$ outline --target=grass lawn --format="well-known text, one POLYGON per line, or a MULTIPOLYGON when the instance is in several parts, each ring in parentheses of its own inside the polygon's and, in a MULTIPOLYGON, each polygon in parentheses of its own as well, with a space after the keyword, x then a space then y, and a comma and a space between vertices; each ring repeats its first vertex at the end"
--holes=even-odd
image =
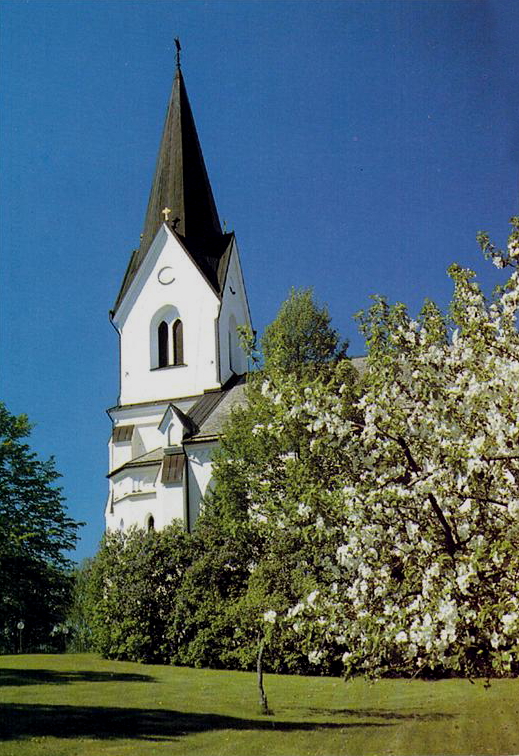
POLYGON ((190 755, 288 756, 355 754, 359 755, 452 754, 519 754, 519 680, 495 680, 487 690, 482 681, 450 680, 436 682, 383 680, 371 685, 360 679, 345 684, 341 679, 266 675, 266 691, 275 715, 263 716, 258 713, 255 675, 247 673, 190 669, 105 661, 94 655, 32 655, 0 657, 0 756, 108 756, 190 755))

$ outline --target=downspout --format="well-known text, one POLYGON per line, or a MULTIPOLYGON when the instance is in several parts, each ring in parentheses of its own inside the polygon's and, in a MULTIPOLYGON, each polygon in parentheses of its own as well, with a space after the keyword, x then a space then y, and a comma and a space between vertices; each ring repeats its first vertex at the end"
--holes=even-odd
POLYGON ((184 473, 184 487, 183 485, 184 493, 183 501, 184 507, 184 517, 185 529, 187 533, 191 533, 190 520, 190 512, 189 489, 189 458, 184 449, 185 460, 184 473))
POLYGON ((119 329, 115 325, 113 321, 113 317, 115 313, 114 310, 109 310, 109 320, 112 326, 116 331, 118 335, 119 347, 119 389, 117 403, 120 404, 121 395, 122 389, 122 365, 121 342, 121 333, 119 329))
POLYGON ((216 374, 216 382, 222 386, 221 375, 220 347, 219 325, 221 310, 221 304, 220 302, 218 315, 214 322, 215 322, 215 342, 216 374))

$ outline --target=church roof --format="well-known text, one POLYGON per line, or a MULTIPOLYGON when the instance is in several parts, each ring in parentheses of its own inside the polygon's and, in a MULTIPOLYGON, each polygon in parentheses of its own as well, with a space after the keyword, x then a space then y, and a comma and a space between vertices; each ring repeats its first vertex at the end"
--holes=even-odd
POLYGON ((360 377, 361 377, 366 373, 368 368, 368 364, 367 357, 363 356, 359 356, 357 357, 352 357, 351 362, 356 369, 360 377))
POLYGON ((164 452, 162 446, 138 457, 132 459, 110 472, 107 476, 109 478, 122 471, 128 468, 148 466, 152 466, 161 463, 164 452))
POLYGON ((193 117, 180 67, 177 66, 165 122, 140 245, 133 253, 114 307, 114 312, 119 307, 165 218, 163 211, 166 207, 170 211, 167 225, 181 243, 215 291, 220 294, 223 287, 234 235, 222 232, 193 117))
POLYGON ((197 432, 223 398, 226 392, 222 390, 206 392, 190 410, 189 415, 195 426, 197 432))
POLYGON ((134 429, 134 425, 120 425, 113 428, 112 438, 113 442, 127 442, 131 441, 133 434, 134 429))
POLYGON ((190 418, 196 422, 198 431, 190 437, 185 439, 186 442, 203 440, 221 435, 226 421, 230 418, 232 409, 246 403, 245 389, 246 385, 244 376, 234 376, 221 390, 208 392, 193 406, 189 413, 190 418))

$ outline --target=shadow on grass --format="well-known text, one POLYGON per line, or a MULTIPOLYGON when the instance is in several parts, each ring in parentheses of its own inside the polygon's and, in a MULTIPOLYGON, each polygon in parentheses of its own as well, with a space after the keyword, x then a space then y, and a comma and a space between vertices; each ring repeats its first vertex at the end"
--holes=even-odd
POLYGON ((390 723, 322 723, 277 721, 273 719, 265 720, 255 720, 214 714, 186 713, 168 710, 56 705, 0 704, 0 740, 23 740, 29 738, 51 736, 62 738, 121 739, 131 739, 155 741, 176 739, 189 734, 217 730, 317 731, 321 730, 374 727, 392 727, 390 723))
POLYGON ((402 713, 389 710, 379 709, 342 709, 308 708, 306 711, 313 715, 360 717, 363 718, 371 718, 387 720, 405 720, 428 721, 440 721, 446 719, 452 719, 455 715, 444 713, 433 712, 425 713, 418 713, 414 712, 402 713))
POLYGON ((78 682, 155 682, 155 678, 149 675, 126 673, 118 673, 87 671, 58 671, 42 669, 14 669, 0 668, 0 686, 18 686, 44 684, 53 684, 60 685, 78 682))

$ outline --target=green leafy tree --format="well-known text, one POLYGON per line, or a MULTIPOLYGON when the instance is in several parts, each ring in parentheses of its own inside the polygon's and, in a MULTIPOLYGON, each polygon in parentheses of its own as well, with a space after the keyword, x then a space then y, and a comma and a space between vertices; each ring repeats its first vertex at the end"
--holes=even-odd
POLYGON ((60 475, 55 469, 53 459, 40 461, 24 440, 30 435, 30 425, 25 415, 14 416, 0 403, 0 634, 0 641, 6 650, 15 650, 21 638, 24 649, 50 643, 52 628, 63 621, 70 601, 72 584, 70 569, 71 563, 64 553, 75 546, 79 524, 67 516, 61 489, 55 485, 60 475), (21 636, 17 627, 21 621, 24 625, 21 636))
POLYGON ((255 535, 238 509, 231 513, 232 507, 222 509, 209 504, 198 522, 191 539, 191 561, 185 572, 176 597, 169 633, 174 663, 198 667, 229 668, 249 668, 251 663, 249 649, 244 646, 243 625, 247 626, 248 618, 239 612, 238 603, 247 586, 251 551, 255 550, 254 541, 255 535))
POLYGON ((319 307, 314 300, 312 289, 293 289, 282 305, 275 320, 266 327, 261 342, 265 369, 268 373, 273 370, 280 370, 286 373, 307 374, 318 374, 325 365, 336 362, 346 356, 347 343, 341 343, 339 333, 331 327, 331 319, 326 306, 319 307))
POLYGON ((190 537, 177 522, 159 532, 134 529, 124 534, 118 531, 106 534, 90 569, 87 605, 87 610, 94 648, 108 658, 155 663, 166 663, 171 660, 172 650, 169 638, 169 628, 174 611, 177 591, 190 560, 190 537))
POLYGON ((73 588, 72 599, 65 626, 56 630, 56 634, 66 627, 68 635, 68 649, 73 652, 85 652, 93 650, 92 635, 89 618, 89 589, 93 559, 87 558, 73 570, 72 576, 73 580, 73 588))

